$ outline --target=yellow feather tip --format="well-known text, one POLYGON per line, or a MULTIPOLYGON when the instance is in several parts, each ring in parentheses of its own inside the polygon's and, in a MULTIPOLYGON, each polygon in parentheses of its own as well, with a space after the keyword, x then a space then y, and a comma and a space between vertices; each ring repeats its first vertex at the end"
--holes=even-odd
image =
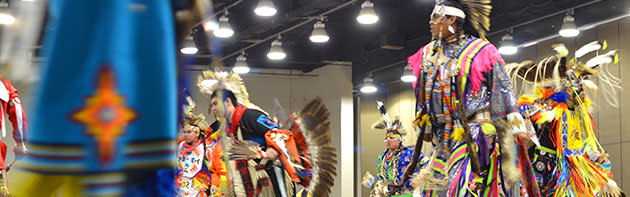
POLYGON ((454 141, 460 142, 463 138, 464 133, 464 129, 461 127, 456 127, 453 131, 451 135, 450 134, 450 138, 454 141))
POLYGON ((493 124, 487 123, 483 123, 481 126, 482 131, 487 135, 491 135, 496 133, 496 129, 493 124))
POLYGON ((619 61, 619 56, 617 53, 614 58, 614 64, 617 64, 619 61))

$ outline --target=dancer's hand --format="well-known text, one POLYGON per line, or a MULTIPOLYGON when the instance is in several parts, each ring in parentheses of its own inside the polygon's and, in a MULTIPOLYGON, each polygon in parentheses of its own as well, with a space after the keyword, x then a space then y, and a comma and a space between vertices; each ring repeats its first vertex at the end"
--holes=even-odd
POLYGON ((518 143, 525 143, 529 141, 529 138, 525 132, 516 132, 518 133, 514 133, 514 138, 517 144, 518 143))
POLYGON ((263 155, 265 159, 266 158, 270 160, 274 160, 278 157, 278 153, 274 148, 268 147, 264 153, 263 155))
POLYGON ((599 156, 597 160, 598 163, 602 163, 602 164, 608 159, 609 155, 608 153, 604 152, 602 152, 599 156))

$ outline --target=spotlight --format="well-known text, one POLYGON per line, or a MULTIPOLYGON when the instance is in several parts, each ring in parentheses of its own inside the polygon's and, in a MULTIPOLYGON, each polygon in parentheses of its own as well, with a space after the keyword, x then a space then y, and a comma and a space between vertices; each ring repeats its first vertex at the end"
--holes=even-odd
POLYGON ((357 18, 356 18, 359 23, 364 24, 373 24, 377 22, 378 22, 379 18, 377 14, 375 12, 373 8, 374 4, 368 0, 361 4, 361 9, 357 18))
POLYGON ((401 81, 408 83, 412 83, 416 81, 416 77, 413 73, 410 67, 406 66, 405 65, 404 71, 402 76, 400 77, 401 81))
POLYGON ((563 24, 561 29, 559 32, 560 36, 565 37, 573 37, 577 36, 580 32, 577 28, 577 27, 574 21, 575 21, 574 17, 569 13, 567 13, 563 20, 563 24))
POLYGON ((258 3, 258 4, 254 11, 257 15, 267 17, 275 15, 277 12, 277 11, 272 1, 270 0, 260 0, 258 3))
POLYGON ((181 47, 180 52, 183 54, 192 55, 197 53, 198 52, 198 48, 196 47, 192 36, 188 36, 184 41, 182 48, 181 47))
POLYGON ((313 42, 318 43, 323 43, 328 41, 329 39, 329 37, 325 29, 325 24, 320 21, 319 21, 314 24, 314 28, 311 35, 309 39, 313 42))
POLYGON ((236 62, 232 70, 235 73, 240 74, 244 74, 249 72, 250 70, 246 61, 246 59, 244 56, 244 54, 241 54, 241 55, 237 57, 236 62))
POLYGON ((518 49, 513 41, 513 36, 509 33, 502 37, 502 44, 500 48, 498 49, 501 54, 506 55, 511 55, 515 54, 518 50, 518 49))
POLYGON ((234 33, 234 31, 229 23, 229 20, 227 16, 225 15, 224 15, 219 18, 219 23, 218 28, 213 31, 213 34, 217 37, 222 38, 226 38, 231 37, 234 33))
POLYGON ((15 18, 7 12, 3 12, 1 13, 0 14, 0 24, 3 25, 9 25, 14 23, 15 22, 15 18))
POLYGON ((286 54, 283 49, 282 46, 282 44, 278 38, 271 43, 271 47, 267 55, 268 58, 272 60, 281 60, 285 58, 286 58, 286 54))
POLYGON ((371 77, 366 77, 368 78, 364 79, 364 82, 361 87, 360 90, 362 93, 370 94, 376 92, 378 90, 376 86, 374 85, 373 80, 371 77))

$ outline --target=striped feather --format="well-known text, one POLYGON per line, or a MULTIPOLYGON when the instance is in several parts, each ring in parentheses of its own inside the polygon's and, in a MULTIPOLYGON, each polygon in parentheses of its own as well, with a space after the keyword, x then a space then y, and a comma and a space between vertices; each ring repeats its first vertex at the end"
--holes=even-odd
POLYGON ((334 185, 334 178, 336 175, 337 158, 336 149, 332 147, 332 137, 330 131, 329 111, 322 102, 321 98, 316 98, 308 103, 298 114, 297 123, 301 131, 303 131, 306 143, 307 143, 310 154, 312 166, 314 166, 310 183, 307 187, 312 196, 329 196, 333 185, 334 185))

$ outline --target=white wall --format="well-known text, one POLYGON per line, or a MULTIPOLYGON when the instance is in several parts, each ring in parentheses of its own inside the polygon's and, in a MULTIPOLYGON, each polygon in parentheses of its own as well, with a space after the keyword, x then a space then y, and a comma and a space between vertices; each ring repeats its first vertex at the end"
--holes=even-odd
MULTIPOLYGON (((307 74, 318 75, 314 77, 298 76, 288 76, 247 74, 242 76, 249 93, 251 102, 259 106, 269 112, 273 109, 273 101, 274 97, 278 99, 283 107, 286 113, 290 113, 298 111, 309 101, 317 96, 321 97, 328 108, 330 112, 331 130, 333 138, 333 145, 337 150, 338 165, 337 166, 337 175, 335 178, 335 185, 332 190, 331 196, 354 196, 353 189, 354 185, 353 170, 353 164, 354 160, 353 151, 353 113, 351 71, 351 67, 330 65, 316 70, 307 74)), ((194 81, 190 88, 193 98, 197 103, 197 111, 207 114, 209 102, 209 95, 200 94, 196 85, 197 76, 201 72, 190 72, 186 74, 193 74, 194 81)), ((264 72, 278 72, 288 74, 291 72, 296 73, 296 71, 276 70, 267 70, 264 72)), ((212 116, 206 115, 208 121, 213 120, 212 116)))

